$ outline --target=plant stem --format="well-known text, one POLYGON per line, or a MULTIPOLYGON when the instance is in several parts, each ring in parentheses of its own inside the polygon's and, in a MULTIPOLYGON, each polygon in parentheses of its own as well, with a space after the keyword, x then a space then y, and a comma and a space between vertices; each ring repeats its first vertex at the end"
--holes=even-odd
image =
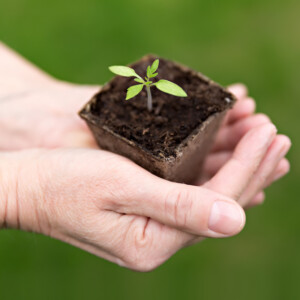
POLYGON ((147 107, 149 112, 153 111, 152 110, 152 97, 150 89, 150 86, 146 85, 147 97, 147 107))

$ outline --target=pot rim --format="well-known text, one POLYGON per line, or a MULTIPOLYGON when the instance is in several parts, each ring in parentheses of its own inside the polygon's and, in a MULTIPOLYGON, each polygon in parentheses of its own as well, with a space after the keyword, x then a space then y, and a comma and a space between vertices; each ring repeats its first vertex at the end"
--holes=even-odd
MULTIPOLYGON (((109 128, 105 125, 101 125, 101 128, 110 134, 132 146, 134 146, 145 152, 149 154, 158 161, 172 161, 179 157, 184 150, 188 146, 188 142, 194 139, 194 137, 198 135, 199 132, 205 130, 205 127, 215 118, 220 114, 226 112, 233 107, 237 100, 235 96, 222 86, 209 78, 200 72, 194 70, 175 61, 172 61, 172 63, 184 71, 189 72, 193 75, 198 77, 205 81, 210 85, 215 86, 230 95, 226 98, 231 100, 227 108, 220 112, 215 112, 210 115, 207 119, 202 122, 195 128, 191 131, 187 137, 180 142, 175 148, 176 156, 161 157, 153 154, 153 153, 139 144, 124 137, 118 134, 109 128)), ((109 81, 103 85, 100 89, 83 107, 79 112, 79 116, 89 123, 95 126, 100 126, 97 122, 97 116, 92 113, 91 110, 92 105, 96 103, 98 95, 102 92, 108 90, 111 86, 109 81)), ((153 54, 147 54, 140 59, 134 62, 129 64, 129 66, 141 61, 150 59, 163 58, 153 54)))

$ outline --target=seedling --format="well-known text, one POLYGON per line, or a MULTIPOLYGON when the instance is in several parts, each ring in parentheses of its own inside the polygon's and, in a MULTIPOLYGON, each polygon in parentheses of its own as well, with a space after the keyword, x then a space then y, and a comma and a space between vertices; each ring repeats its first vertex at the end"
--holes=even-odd
POLYGON ((156 82, 150 80, 158 75, 157 71, 159 64, 159 59, 156 59, 151 66, 147 66, 147 75, 145 78, 145 80, 135 72, 135 70, 129 67, 123 66, 110 66, 109 70, 115 74, 126 77, 136 77, 134 80, 140 84, 131 86, 127 90, 126 101, 134 97, 140 93, 145 86, 147 95, 147 107, 150 112, 152 111, 152 100, 151 87, 155 86, 161 91, 175 96, 182 97, 187 97, 186 93, 181 87, 170 81, 162 79, 156 82))

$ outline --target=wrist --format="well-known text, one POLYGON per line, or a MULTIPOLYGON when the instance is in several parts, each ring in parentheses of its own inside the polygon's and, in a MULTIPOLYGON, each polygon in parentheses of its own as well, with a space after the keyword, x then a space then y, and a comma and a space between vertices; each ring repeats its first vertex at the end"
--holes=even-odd
POLYGON ((37 175, 34 157, 37 154, 38 150, 33 150, 31 151, 5 152, 0 153, 0 229, 6 228, 11 229, 22 229, 22 230, 39 232, 39 227, 37 226, 39 223, 36 203, 39 198, 37 195, 38 191, 36 190, 38 187, 36 175, 37 175))
POLYGON ((12 199, 15 198, 16 191, 15 189, 16 185, 15 176, 16 162, 12 160, 12 155, 7 152, 1 152, 0 157, 0 229, 5 228, 9 228, 12 223, 14 223, 13 219, 16 219, 14 215, 16 211, 14 205, 15 207, 15 199, 13 202, 12 199))

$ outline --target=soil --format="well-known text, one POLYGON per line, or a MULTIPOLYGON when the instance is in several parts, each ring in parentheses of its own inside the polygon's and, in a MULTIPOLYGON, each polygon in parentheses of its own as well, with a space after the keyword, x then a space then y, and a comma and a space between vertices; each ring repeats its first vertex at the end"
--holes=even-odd
MULTIPOLYGON (((143 149, 158 157, 176 157, 176 147, 188 137, 196 127, 214 113, 223 111, 232 105, 232 95, 219 87, 219 86, 205 78, 200 78, 193 70, 182 68, 171 61, 160 58, 160 62, 158 70, 158 76, 152 80, 155 82, 161 79, 167 79, 181 86, 188 94, 188 98, 181 98, 164 93, 160 91, 155 87, 151 88, 153 99, 153 112, 147 111, 147 97, 145 89, 136 97, 126 101, 126 89, 132 85, 137 84, 133 79, 119 76, 114 77, 110 82, 107 89, 103 89, 97 96, 97 101, 92 105, 91 110, 92 114, 96 115, 100 126, 106 126, 117 134, 135 142, 143 149)), ((139 61, 131 65, 140 76, 144 78, 147 66, 151 64, 156 57, 151 56, 146 60, 139 61)))

